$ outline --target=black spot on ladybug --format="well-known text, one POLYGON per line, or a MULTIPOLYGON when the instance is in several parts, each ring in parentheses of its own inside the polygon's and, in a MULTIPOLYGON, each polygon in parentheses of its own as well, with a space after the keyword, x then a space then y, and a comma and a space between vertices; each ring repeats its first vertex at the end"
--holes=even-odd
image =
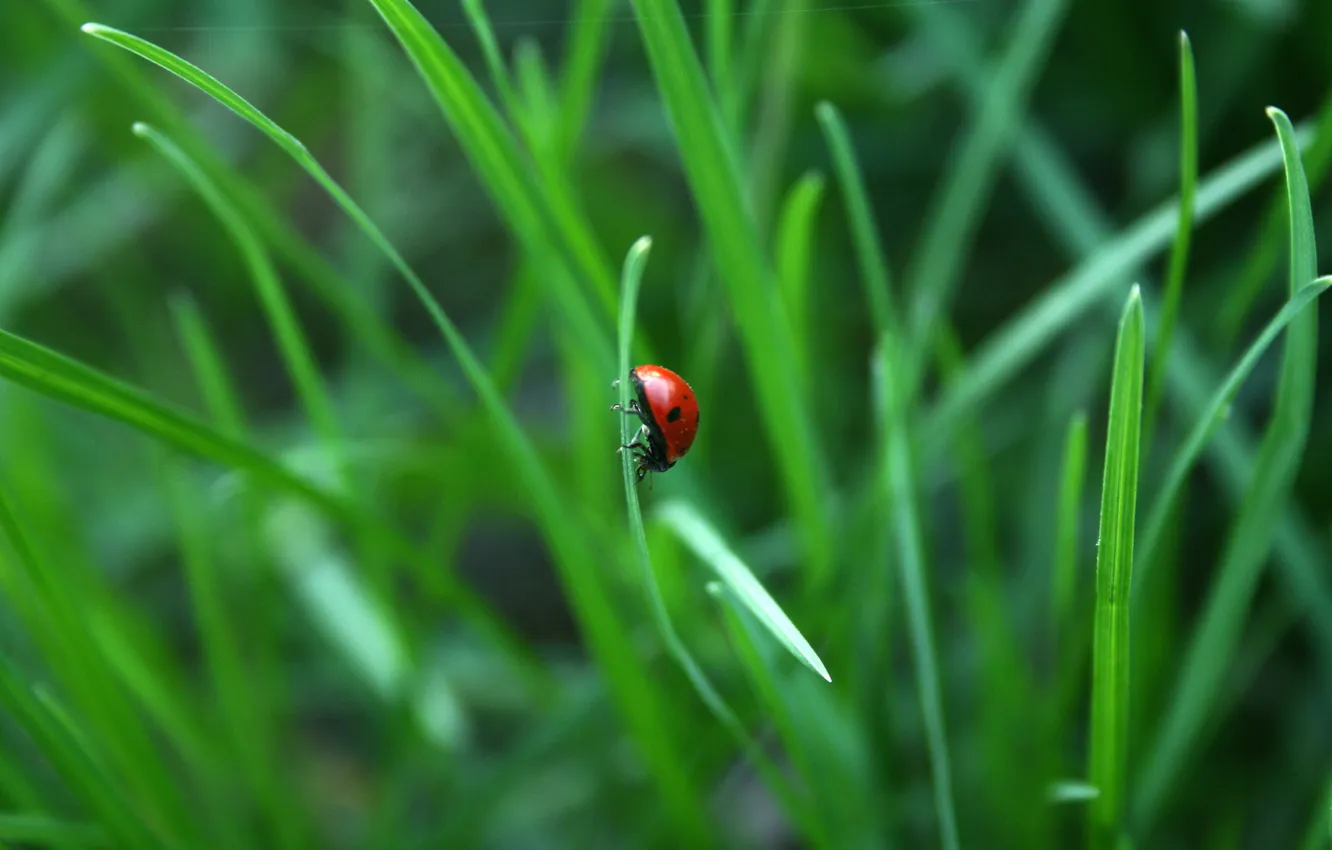
POLYGON ((667 413, 667 421, 673 423, 681 417, 682 413, 680 406, 675 406, 667 413))

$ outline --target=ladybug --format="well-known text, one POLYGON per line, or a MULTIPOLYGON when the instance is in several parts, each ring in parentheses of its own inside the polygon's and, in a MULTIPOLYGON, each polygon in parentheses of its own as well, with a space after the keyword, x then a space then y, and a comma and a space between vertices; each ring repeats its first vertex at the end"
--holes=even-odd
POLYGON ((617 450, 630 450, 637 462, 637 481, 641 481, 649 471, 666 472, 689 451, 696 436, 699 423, 699 410, 696 397, 690 385, 676 373, 658 365, 639 365, 627 373, 635 395, 626 408, 616 403, 611 409, 639 417, 642 424, 633 441, 617 450))

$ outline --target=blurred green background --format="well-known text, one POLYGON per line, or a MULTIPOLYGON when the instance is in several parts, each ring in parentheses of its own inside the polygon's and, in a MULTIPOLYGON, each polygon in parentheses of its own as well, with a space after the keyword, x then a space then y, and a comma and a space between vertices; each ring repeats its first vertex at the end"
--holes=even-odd
MULTIPOLYGON (((256 453, 223 457, 215 443, 174 444, 161 420, 118 422, 69 401, 94 384, 0 348, 0 559, 4 718, 0 723, 0 842, 7 846, 495 848, 1109 846, 1086 822, 1098 520, 1115 327, 1134 282, 1145 298, 1149 376, 1137 500, 1138 535, 1208 397, 1289 296, 1290 221, 1270 105, 1299 127, 1317 237, 1332 233, 1332 3, 1294 0, 941 2, 500 0, 415 2, 446 47, 423 41, 459 97, 448 112, 368 0, 6 0, 0 8, 0 329, 98 369, 256 453), (702 431, 690 455, 640 490, 654 575, 675 631, 744 731, 738 738, 676 662, 627 523, 612 382, 619 264, 639 236, 651 236, 631 362, 659 361, 688 378, 702 403, 702 431), (135 34, 199 66, 291 133, 381 228, 456 325, 521 431, 507 429, 388 258, 274 142, 195 87, 78 29, 88 20, 135 34), (1180 30, 1196 57, 1199 194, 1177 323, 1167 347, 1156 346, 1181 182, 1180 30), (868 271, 827 134, 844 123, 886 260, 901 359, 887 361, 868 271), (761 580, 830 670, 823 683, 715 586, 719 540, 761 580), (644 49, 661 21, 686 24, 713 99, 689 98, 691 56, 644 49), (139 120, 181 147, 235 218, 206 204, 186 175, 130 128, 139 120), (334 497, 332 507, 254 471, 254 458, 286 467, 334 497), (920 386, 887 398, 877 363, 921 365, 920 386), (254 283, 270 262, 295 322, 274 332, 281 305, 254 283), (910 318, 937 296, 938 321, 916 334, 910 318), (733 171, 708 154, 706 130, 733 152, 733 171), (468 112, 469 78, 494 113, 468 112)), ((1271 422, 1283 365, 1279 336, 1225 411, 1149 563, 1135 565, 1122 847, 1326 848, 1332 840, 1332 436, 1325 325, 1296 367, 1317 386, 1289 441, 1271 422), (1263 438, 1296 451, 1282 478, 1263 438)))

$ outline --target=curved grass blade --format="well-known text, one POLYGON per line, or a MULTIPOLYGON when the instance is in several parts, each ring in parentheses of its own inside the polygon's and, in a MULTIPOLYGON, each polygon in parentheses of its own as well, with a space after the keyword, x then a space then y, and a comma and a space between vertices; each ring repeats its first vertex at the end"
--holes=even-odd
POLYGON ((761 585, 747 566, 728 546, 712 525, 690 504, 677 500, 664 503, 653 515, 662 522, 703 561, 709 565, 736 600, 745 606, 774 638, 802 663, 830 683, 831 677, 818 655, 776 602, 761 585))
MULTIPOLYGON (((1030 0, 1021 8, 1004 52, 990 74, 986 97, 975 114, 974 124, 945 173, 945 184, 937 193, 916 254, 906 271, 907 291, 911 299, 910 330, 915 345, 927 347, 938 317, 949 305, 985 203, 1001 171, 999 165, 1016 137, 1026 100, 1070 4, 1067 0, 1030 0)), ((907 392, 913 397, 924 357, 906 365, 912 369, 907 392)))
MULTIPOLYGON (((514 139, 461 60, 412 4, 404 0, 369 0, 392 31, 435 98, 458 139, 515 234, 535 256, 557 254, 588 283, 607 316, 615 310, 614 275, 583 218, 576 214, 571 197, 560 188, 535 179, 514 139)), ((606 364, 613 362, 611 345, 581 289, 560 285, 558 293, 580 333, 587 333, 587 344, 594 344, 606 364)))
POLYGON ((1180 303, 1193 223, 1193 210, 1198 177, 1197 106, 1197 90, 1192 49, 1187 34, 1180 32, 1180 51, 1181 138, 1180 145, 1180 196, 1178 221, 1161 308, 1161 318, 1153 344, 1153 351, 1148 377, 1144 415, 1144 442, 1151 446, 1156 412, 1164 382, 1167 358, 1180 303))
MULTIPOLYGON (((296 139, 218 81, 178 57, 135 36, 90 23, 84 30, 154 62, 201 89, 263 131, 310 173, 403 275, 444 337, 496 427, 498 442, 508 447, 504 456, 525 486, 598 662, 608 673, 618 704, 631 724, 682 828, 702 842, 705 831, 692 782, 663 732, 651 681, 637 666, 627 634, 578 526, 571 522, 555 484, 533 446, 507 408, 484 367, 420 279, 374 223, 296 139)), ((497 173, 486 178, 518 193, 506 198, 521 207, 517 215, 537 230, 530 230, 511 217, 516 234, 545 233, 525 216, 539 214, 526 191, 531 180, 509 167, 506 157, 514 151, 513 143, 461 64, 415 9, 401 0, 375 0, 376 7, 389 22, 449 115, 461 114, 454 127, 482 161, 484 177, 492 166, 497 173)), ((563 287, 572 330, 598 350, 607 337, 585 300, 563 287)), ((521 645, 509 640, 510 654, 526 659, 521 645)), ((562 284, 567 277, 561 268, 550 280, 562 284)), ((610 344, 604 342, 606 363, 614 362, 610 344)), ((534 256, 544 255, 544 244, 531 247, 534 256)), ((540 669, 532 668, 528 674, 544 682, 540 669)), ((490 631, 508 636, 495 622, 490 631)))
POLYGON ((815 113, 832 156, 834 167, 842 194, 846 217, 851 228, 868 306, 878 337, 897 330, 899 319, 891 288, 890 269, 882 243, 877 235, 878 231, 868 193, 845 123, 834 105, 825 101, 816 106, 815 113))
MULTIPOLYGON (((630 452, 620 452, 630 534, 658 630, 669 653, 685 674, 707 707, 737 741, 774 791, 795 809, 792 795, 784 780, 744 727, 739 718, 716 689, 680 638, 671 621, 650 557, 640 503, 634 461, 630 452)), ((618 351, 619 375, 618 385, 619 403, 626 410, 631 400, 628 376, 639 286, 651 245, 650 237, 641 237, 629 250, 624 265, 618 351)), ((623 414, 620 424, 621 446, 632 442, 635 419, 623 414)))
MULTIPOLYGON (((391 529, 353 504, 302 479, 251 446, 227 436, 141 391, 87 366, 6 331, 0 330, 0 376, 64 403, 123 423, 169 446, 253 476, 255 480, 298 497, 321 510, 332 519, 375 538, 388 551, 424 569, 438 569, 434 562, 423 556, 391 529)), ((528 651, 470 589, 460 582, 450 584, 448 602, 457 606, 461 615, 508 652, 509 658, 524 667, 531 682, 545 678, 530 660, 528 651)))
POLYGON ((142 122, 133 124, 133 132, 151 145, 190 182, 230 235, 250 273, 255 289, 311 423, 340 469, 345 473, 345 463, 339 456, 343 438, 334 408, 307 340, 273 265, 261 243, 245 219, 188 155, 172 141, 154 128, 142 122))
POLYGON ((25 731, 62 777, 98 818, 99 825, 126 848, 166 848, 134 815, 134 807, 121 794, 122 788, 109 776, 86 749, 85 744, 54 710, 54 703, 49 697, 42 699, 23 682, 7 657, 0 657, 0 701, 9 716, 25 731))
MULTIPOLYGON (((800 374, 788 324, 783 320, 780 299, 769 260, 761 245, 758 225, 744 189, 733 138, 729 137, 679 6, 674 0, 633 0, 635 15, 677 144, 692 195, 700 213, 717 270, 727 289, 751 374, 800 374)), ((797 520, 806 557, 810 586, 817 592, 826 586, 831 574, 834 543, 827 510, 830 488, 826 459, 817 439, 814 422, 805 406, 792 406, 781 382, 757 380, 755 384, 760 417, 797 520)))
POLYGON ((1139 289, 1135 284, 1126 303, 1119 330, 1113 367, 1097 552, 1089 781, 1100 792, 1088 809, 1092 850, 1115 850, 1122 838, 1128 759, 1128 722, 1130 675, 1129 590, 1131 584, 1138 481, 1144 368, 1145 324, 1139 289))
MULTIPOLYGON (((1198 626, 1181 667, 1181 677, 1138 787, 1134 817, 1144 829, 1155 818, 1177 773, 1203 731, 1244 628, 1246 616, 1283 513, 1285 512, 1308 438, 1316 380, 1317 314, 1307 312, 1292 319, 1286 332, 1273 412, 1249 483, 1198 626)), ((1281 109, 1267 109, 1277 133, 1285 165, 1290 231, 1289 293, 1293 297, 1315 281, 1317 261, 1310 197, 1292 125, 1281 109)))
POLYGON ((1332 277, 1324 277, 1316 280, 1293 296, 1267 325, 1227 376, 1188 435, 1157 492, 1156 499, 1146 521, 1138 550, 1136 569, 1140 579, 1134 586, 1134 599, 1143 585, 1142 579, 1143 572, 1152 568, 1155 552, 1166 530, 1167 521, 1190 473, 1212 436, 1225 419, 1229 405, 1272 342, 1299 314, 1332 286, 1332 277))
MULTIPOLYGON (((1115 237, 1045 289, 1043 293, 979 346, 969 360, 966 372, 927 413, 924 430, 926 454, 933 457, 946 446, 964 408, 976 406, 999 391, 1042 350, 1083 315, 1101 303, 1126 273, 1168 245, 1176 228, 1179 214, 1177 202, 1167 202, 1115 237)), ((1194 220, 1203 222, 1280 168, 1281 146, 1263 142, 1214 172, 1198 186, 1194 220)), ((1311 135, 1307 131, 1295 133, 1296 144, 1307 144, 1311 135)))

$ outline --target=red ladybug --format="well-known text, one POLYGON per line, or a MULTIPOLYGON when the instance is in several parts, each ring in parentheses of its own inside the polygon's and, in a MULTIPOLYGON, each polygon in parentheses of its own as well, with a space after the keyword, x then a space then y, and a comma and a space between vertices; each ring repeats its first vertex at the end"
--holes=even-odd
POLYGON ((699 411, 696 397, 688 383, 678 375, 664 367, 653 365, 640 365, 630 370, 629 376, 636 398, 630 401, 627 408, 616 403, 611 409, 641 418, 642 425, 631 443, 620 446, 620 452, 629 448, 637 462, 637 480, 641 481, 648 471, 665 472, 689 451, 697 433, 699 422, 699 411))

